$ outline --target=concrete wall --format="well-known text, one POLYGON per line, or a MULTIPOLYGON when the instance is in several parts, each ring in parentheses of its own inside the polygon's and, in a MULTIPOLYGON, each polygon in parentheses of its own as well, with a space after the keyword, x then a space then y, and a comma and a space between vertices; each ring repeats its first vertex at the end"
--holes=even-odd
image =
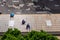
MULTIPOLYGON (((23 32, 27 32, 29 30, 26 30, 26 25, 29 23, 31 27, 30 31, 31 30, 34 30, 39 31, 43 29, 43 30, 48 31, 60 31, 60 14, 18 14, 20 15, 16 14, 15 14, 14 18, 11 19, 15 21, 14 23, 15 23, 13 27, 11 28, 17 28, 23 32), (51 20, 52 24, 52 26, 47 26, 46 24, 46 20, 51 20), (24 19, 26 22, 26 24, 24 25, 21 24, 21 21, 24 19)), ((10 28, 9 25, 10 15, 8 14, 4 14, 0 15, 0 32, 3 32, 7 31, 8 28, 10 28)))

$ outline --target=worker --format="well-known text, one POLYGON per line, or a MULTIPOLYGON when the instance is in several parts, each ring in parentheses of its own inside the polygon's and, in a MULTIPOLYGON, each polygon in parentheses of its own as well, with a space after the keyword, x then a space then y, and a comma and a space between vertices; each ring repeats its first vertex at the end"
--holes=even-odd
POLYGON ((25 20, 23 19, 22 21, 22 25, 24 25, 25 24, 25 20))
POLYGON ((30 25, 28 23, 26 26, 27 31, 29 28, 30 30, 30 25))
POLYGON ((14 13, 12 13, 14 12, 10 13, 10 17, 14 17, 14 13))

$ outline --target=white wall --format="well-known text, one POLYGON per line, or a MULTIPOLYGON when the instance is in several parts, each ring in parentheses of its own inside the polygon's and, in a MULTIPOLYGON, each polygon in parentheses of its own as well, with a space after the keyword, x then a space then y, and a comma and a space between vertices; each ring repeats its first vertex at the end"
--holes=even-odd
MULTIPOLYGON (((28 24, 29 23, 31 27, 30 31, 31 30, 41 31, 40 30, 42 29, 46 31, 60 31, 60 15, 59 17, 60 14, 50 14, 52 15, 44 14, 21 14, 19 15, 15 14, 14 18, 11 19, 15 21, 15 23, 14 27, 11 28, 17 28, 23 32, 29 31, 27 30, 26 29, 26 25, 27 23, 28 24), (52 24, 53 25, 49 27, 48 25, 47 27, 46 20, 51 20, 52 24), (23 24, 22 26, 21 22, 23 19, 27 22, 26 23, 24 26, 23 24)), ((3 14, 1 15, 0 16, 0 32, 4 32, 7 31, 8 28, 10 28, 8 24, 9 24, 10 17, 9 14, 3 14)))

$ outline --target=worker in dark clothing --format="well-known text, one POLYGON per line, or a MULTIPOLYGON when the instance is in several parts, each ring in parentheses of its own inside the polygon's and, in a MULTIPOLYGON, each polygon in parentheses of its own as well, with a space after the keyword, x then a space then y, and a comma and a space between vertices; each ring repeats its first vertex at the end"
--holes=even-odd
POLYGON ((29 28, 30 30, 30 25, 28 23, 26 26, 27 31, 29 28))
POLYGON ((24 25, 25 24, 25 20, 23 19, 22 21, 22 25, 24 25))

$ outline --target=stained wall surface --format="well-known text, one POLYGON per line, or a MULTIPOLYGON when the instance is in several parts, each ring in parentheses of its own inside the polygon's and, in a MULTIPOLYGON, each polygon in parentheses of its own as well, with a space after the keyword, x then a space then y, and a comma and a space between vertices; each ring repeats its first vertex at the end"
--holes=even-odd
POLYGON ((60 31, 60 14, 18 14, 20 15, 16 14, 15 15, 13 18, 10 18, 10 14, 1 14, 0 17, 0 32, 4 32, 7 31, 8 28, 11 28, 11 25, 10 27, 9 24, 9 20, 14 20, 14 26, 12 28, 17 28, 20 30, 22 31, 20 32, 25 32, 33 30, 39 31, 43 29, 43 30, 48 31, 60 31), (49 24, 53 24, 51 26, 47 26, 47 25, 46 21, 49 20, 52 22, 49 24), (30 28, 31 26, 30 30, 26 30, 26 25, 29 24, 30 24, 30 28), (23 25, 22 26, 22 21, 23 19, 27 22, 23 25))

